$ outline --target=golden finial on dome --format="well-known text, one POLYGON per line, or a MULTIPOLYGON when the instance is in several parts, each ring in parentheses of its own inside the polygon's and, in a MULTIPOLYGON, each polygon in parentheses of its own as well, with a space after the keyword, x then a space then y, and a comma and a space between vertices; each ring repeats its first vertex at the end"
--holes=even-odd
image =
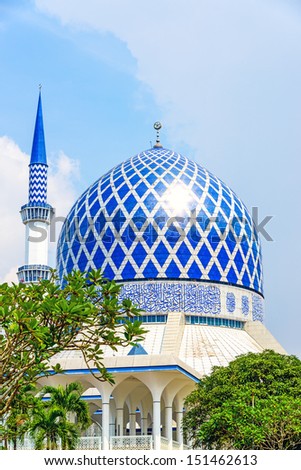
POLYGON ((162 125, 158 120, 156 123, 155 121, 153 128, 157 131, 156 142, 154 146, 154 148, 162 148, 162 144, 160 142, 160 136, 159 132, 162 127, 162 125))

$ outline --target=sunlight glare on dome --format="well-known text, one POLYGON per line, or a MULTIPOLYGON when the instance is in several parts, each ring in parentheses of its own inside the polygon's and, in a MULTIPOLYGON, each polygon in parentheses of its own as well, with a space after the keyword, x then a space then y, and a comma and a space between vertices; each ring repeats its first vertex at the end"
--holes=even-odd
POLYGON ((190 203, 192 199, 189 188, 181 184, 177 183, 169 188, 164 195, 162 199, 163 204, 165 209, 170 209, 174 214, 172 215, 182 215, 190 211, 190 203))

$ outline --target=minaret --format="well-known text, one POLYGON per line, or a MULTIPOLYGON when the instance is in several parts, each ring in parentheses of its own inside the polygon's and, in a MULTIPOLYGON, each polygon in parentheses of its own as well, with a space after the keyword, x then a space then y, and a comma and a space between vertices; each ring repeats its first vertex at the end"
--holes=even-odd
POLYGON ((51 218, 54 212, 53 208, 47 203, 47 174, 48 168, 46 154, 41 97, 41 85, 40 87, 38 105, 34 133, 30 164, 29 165, 29 190, 28 203, 21 207, 21 212, 22 220, 26 228, 25 253, 25 265, 18 269, 18 282, 33 283, 37 282, 41 279, 49 279, 50 273, 50 268, 48 265, 48 234, 51 218))

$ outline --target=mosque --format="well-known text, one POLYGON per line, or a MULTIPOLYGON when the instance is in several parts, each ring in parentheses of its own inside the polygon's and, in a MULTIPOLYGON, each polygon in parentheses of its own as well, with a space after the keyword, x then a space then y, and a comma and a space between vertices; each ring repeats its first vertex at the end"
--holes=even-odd
MULTIPOLYGON (((285 354, 284 350, 263 324, 264 309, 263 276, 260 241, 249 211, 236 194, 223 182, 200 165, 175 151, 164 148, 160 141, 160 123, 155 123, 157 137, 155 145, 122 162, 92 183, 73 205, 63 225, 57 246, 57 271, 61 280, 74 269, 84 271, 101 268, 105 277, 122 283, 121 297, 130 299, 143 310, 142 320, 148 332, 139 346, 122 348, 115 352, 109 349, 104 349, 104 364, 114 375, 114 385, 97 381, 88 370, 80 353, 64 351, 57 359, 66 373, 42 380, 53 385, 81 381, 85 390, 83 397, 89 404, 94 425, 82 439, 80 448, 123 449, 186 449, 181 430, 185 398, 203 376, 209 374, 213 366, 225 366, 238 355, 270 349, 285 354)), ((47 202, 47 163, 44 135, 41 96, 40 92, 29 171, 29 202, 21 208, 21 216, 26 228, 26 244, 25 263, 18 271, 19 282, 29 283, 48 278, 50 273, 48 262, 48 240, 37 243, 30 242, 35 226, 48 230, 54 210, 47 202)))

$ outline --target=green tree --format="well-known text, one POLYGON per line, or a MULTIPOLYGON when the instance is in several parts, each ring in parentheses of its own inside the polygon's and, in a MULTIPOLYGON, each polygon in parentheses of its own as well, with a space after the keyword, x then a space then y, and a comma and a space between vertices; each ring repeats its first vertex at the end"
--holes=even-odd
POLYGON ((61 448, 64 450, 76 445, 77 438, 81 431, 85 430, 91 423, 88 404, 81 397, 83 390, 81 384, 73 382, 64 387, 60 385, 57 387, 47 386, 43 387, 39 393, 37 389, 33 387, 21 390, 13 402, 13 405, 6 417, 3 436, 5 440, 5 448, 8 448, 8 442, 12 443, 14 449, 17 450, 17 442, 22 441, 24 437, 30 433, 34 432, 36 446, 44 446, 46 439, 44 434, 47 433, 47 424, 50 427, 48 439, 52 437, 55 442, 47 443, 49 448, 57 445, 58 438, 60 438, 61 444, 61 448), (45 417, 46 416, 42 433, 40 423, 45 417), (41 401, 45 395, 50 395, 48 401, 41 401), (51 409, 56 410, 57 413, 47 413, 51 409), (40 443, 39 436, 40 434, 44 436, 40 443), (53 428, 57 429, 57 432, 53 434, 53 428), (77 432, 70 433, 74 428, 77 432), (70 442, 70 435, 72 439, 70 442))
POLYGON ((27 425, 30 419, 31 410, 40 403, 40 399, 38 399, 33 395, 38 391, 33 385, 28 385, 21 388, 18 394, 14 399, 9 414, 8 412, 2 426, 2 435, 4 442, 4 448, 8 449, 8 444, 11 443, 14 450, 17 450, 17 441, 23 439, 27 431, 27 425))
POLYGON ((39 450, 43 449, 50 450, 55 450, 59 448, 60 441, 64 442, 65 448, 66 449, 72 450, 76 448, 76 444, 79 437, 79 430, 75 424, 66 420, 66 413, 62 408, 53 406, 49 407, 45 406, 39 406, 33 412, 33 416, 29 428, 29 433, 35 444, 35 449, 39 450))
POLYGON ((251 353, 238 357, 226 367, 215 367, 210 375, 201 380, 194 391, 187 397, 185 403, 186 411, 183 421, 183 429, 185 437, 192 441, 193 447, 202 447, 210 449, 298 449, 301 444, 301 361, 295 356, 282 355, 269 350, 258 354, 251 353))
MULTIPOLYGON (((65 420, 68 421, 68 417, 72 414, 74 416, 76 425, 80 431, 87 429, 91 423, 91 420, 89 412, 89 408, 87 404, 81 397, 83 389, 80 383, 72 382, 64 387, 60 385, 56 387, 48 386, 44 386, 41 393, 42 397, 49 393, 50 399, 46 406, 56 408, 63 410, 65 414, 65 420)), ((64 438, 62 438, 62 449, 66 449, 66 443, 64 438)))
POLYGON ((53 373, 61 371, 59 364, 50 367, 50 361, 53 356, 63 350, 80 350, 86 363, 92 374, 100 380, 113 381, 112 375, 108 374, 103 365, 103 346, 108 346, 115 350, 119 346, 133 345, 143 338, 145 331, 141 328, 141 323, 130 318, 139 315, 139 311, 129 299, 119 300, 121 286, 112 281, 105 280, 99 271, 92 271, 87 274, 76 271, 66 277, 64 287, 60 287, 54 275, 51 280, 43 280, 37 284, 0 285, 0 418, 10 410, 13 401, 23 387, 34 383, 41 374, 47 374, 51 368, 53 373), (98 369, 98 373, 94 373, 91 367, 98 369))

